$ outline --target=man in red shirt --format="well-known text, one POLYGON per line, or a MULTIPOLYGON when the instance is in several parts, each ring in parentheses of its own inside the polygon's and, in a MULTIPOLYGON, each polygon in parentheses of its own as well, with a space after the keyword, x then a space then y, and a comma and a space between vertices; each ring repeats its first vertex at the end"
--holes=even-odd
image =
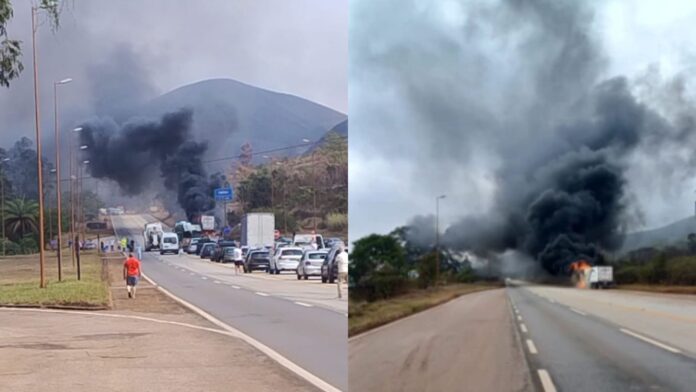
POLYGON ((136 286, 141 275, 141 265, 139 260, 131 253, 129 253, 129 256, 124 263, 123 271, 124 279, 126 280, 128 295, 129 298, 135 298, 136 286))

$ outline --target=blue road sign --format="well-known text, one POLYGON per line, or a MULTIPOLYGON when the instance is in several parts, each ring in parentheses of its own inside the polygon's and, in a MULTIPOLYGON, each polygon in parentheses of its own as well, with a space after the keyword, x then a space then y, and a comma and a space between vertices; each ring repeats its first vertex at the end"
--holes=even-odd
POLYGON ((232 200, 233 198, 233 191, 231 187, 227 187, 229 188, 218 188, 214 190, 214 198, 219 201, 232 200))

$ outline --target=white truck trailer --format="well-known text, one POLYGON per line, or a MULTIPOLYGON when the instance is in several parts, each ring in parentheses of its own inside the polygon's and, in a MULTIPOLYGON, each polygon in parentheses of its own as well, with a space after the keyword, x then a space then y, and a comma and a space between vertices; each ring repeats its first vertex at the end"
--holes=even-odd
POLYGON ((161 223, 157 222, 146 223, 145 227, 143 237, 144 235, 144 247, 145 251, 149 251, 155 249, 159 249, 161 248, 164 231, 161 223))
POLYGON ((609 266, 592 266, 587 276, 587 287, 594 289, 603 288, 608 288, 614 286, 613 273, 613 267, 609 266))
POLYGON ((248 213, 242 218, 241 233, 241 246, 248 246, 252 248, 268 246, 273 246, 275 239, 275 219, 273 213, 248 213))

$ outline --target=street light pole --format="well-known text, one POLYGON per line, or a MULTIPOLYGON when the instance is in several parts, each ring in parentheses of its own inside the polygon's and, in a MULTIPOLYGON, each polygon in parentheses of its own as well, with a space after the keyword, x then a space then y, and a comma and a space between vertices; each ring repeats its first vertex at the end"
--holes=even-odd
MULTIPOLYGON (((75 241, 75 188, 76 180, 77 176, 73 174, 75 170, 74 169, 74 159, 73 155, 74 143, 74 138, 75 136, 71 134, 70 137, 69 161, 70 167, 70 196, 71 214, 70 212, 71 220, 71 225, 70 223, 71 231, 71 241, 75 241)), ((76 258, 75 246, 71 246, 72 266, 75 269, 75 256, 76 258)), ((82 131, 82 127, 77 127, 72 130, 72 132, 78 132, 82 131)))
POLYGON ((54 123, 55 139, 56 161, 56 182, 57 204, 57 228, 57 252, 58 274, 58 280, 62 281, 62 213, 61 209, 62 205, 61 200, 61 180, 60 139, 58 121, 57 87, 71 82, 73 80, 68 78, 54 83, 54 123))
POLYGON ((37 59, 36 44, 37 20, 36 22, 38 8, 33 5, 31 14, 32 20, 32 40, 33 62, 34 95, 35 111, 35 126, 37 149, 37 167, 38 171, 37 175, 39 207, 39 252, 40 274, 40 288, 45 288, 44 261, 44 210, 43 190, 42 177, 42 161, 41 138, 40 122, 39 101, 38 78, 37 59))
POLYGON ((445 195, 441 195, 436 198, 436 268, 435 285, 437 286, 439 281, 440 267, 440 260, 439 237, 439 201, 447 196, 445 195))

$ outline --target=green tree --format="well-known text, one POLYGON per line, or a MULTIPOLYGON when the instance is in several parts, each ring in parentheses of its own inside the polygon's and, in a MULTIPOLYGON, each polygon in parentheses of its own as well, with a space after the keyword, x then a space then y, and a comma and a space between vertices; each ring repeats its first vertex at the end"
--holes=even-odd
POLYGON ((38 203, 32 200, 20 198, 12 200, 6 202, 5 207, 5 226, 8 237, 15 239, 23 238, 25 235, 38 232, 37 220, 38 214, 38 203))
MULTIPOLYGON (((10 0, 0 0, 0 85, 9 87, 10 81, 18 77, 24 69, 21 59, 22 55, 22 41, 11 39, 8 36, 6 27, 13 16, 13 8, 10 0)), ((59 21, 59 1, 55 0, 41 0, 38 4, 38 8, 48 14, 49 18, 54 30, 58 27, 59 21)))
POLYGON ((351 254, 351 263, 349 273, 350 279, 358 285, 376 271, 385 268, 390 269, 399 273, 403 273, 405 256, 403 248, 393 236, 373 234, 355 241, 351 254))

